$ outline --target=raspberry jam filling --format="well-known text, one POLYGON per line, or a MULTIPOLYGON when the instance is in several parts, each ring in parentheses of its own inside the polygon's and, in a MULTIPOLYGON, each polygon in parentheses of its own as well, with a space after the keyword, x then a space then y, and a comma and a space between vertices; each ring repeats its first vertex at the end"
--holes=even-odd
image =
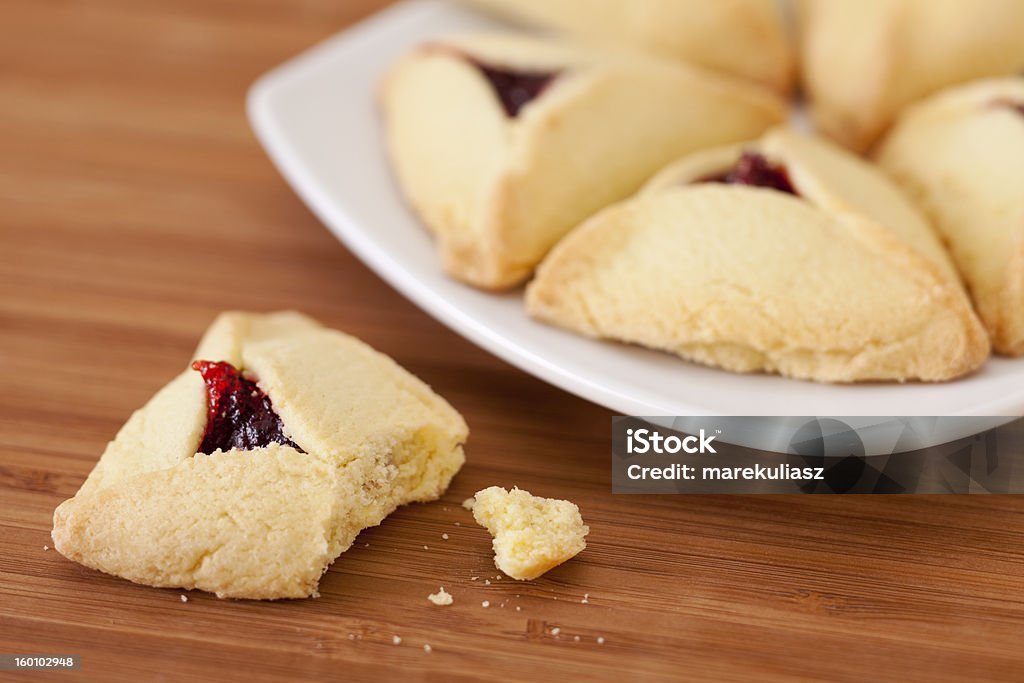
POLYGON ((491 85, 500 101, 507 115, 513 118, 517 117, 523 107, 542 93, 558 75, 558 72, 529 71, 519 71, 497 67, 485 64, 475 59, 468 57, 466 58, 477 68, 491 85))
POLYGON ((231 449, 251 450, 276 442, 303 451, 285 435, 281 419, 274 410, 269 397, 252 381, 243 377, 240 371, 228 362, 194 361, 191 368, 200 372, 206 385, 207 393, 208 417, 205 431, 198 453, 210 454, 217 450, 227 451, 231 449))
POLYGON ((787 170, 783 165, 772 163, 759 153, 747 151, 743 154, 732 168, 722 173, 702 178, 697 182, 721 183, 763 187, 791 194, 795 196, 799 195, 789 177, 787 170))

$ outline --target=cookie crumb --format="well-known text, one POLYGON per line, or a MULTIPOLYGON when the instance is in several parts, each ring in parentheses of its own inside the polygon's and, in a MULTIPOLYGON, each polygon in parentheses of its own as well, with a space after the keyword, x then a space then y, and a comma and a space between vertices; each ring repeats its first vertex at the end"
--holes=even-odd
POLYGON ((490 606, 490 602, 487 600, 485 600, 481 602, 481 606, 484 608, 488 608, 490 606))
POLYGON ((491 585, 491 583, 489 579, 485 579, 484 585, 491 585))
POLYGON ((428 595, 428 600, 435 605, 440 606, 447 606, 453 604, 453 596, 445 591, 443 587, 439 587, 439 592, 428 595))
POLYGON ((397 635, 392 636, 392 641, 393 645, 400 645, 402 641, 401 637, 397 635))
POLYGON ((599 645, 603 645, 605 642, 605 638, 601 636, 597 637, 596 642, 599 645))
POLYGON ((44 544, 42 548, 44 552, 48 551, 49 550, 49 546, 44 544))
POLYGON ((423 548, 425 550, 429 550, 429 547, 426 545, 424 545, 423 548))
POLYGON ((581 639, 579 635, 575 635, 573 639, 576 642, 580 642, 581 639))
POLYGON ((183 603, 187 603, 189 599, 188 598, 185 594, 181 594, 180 597, 181 602, 183 603))
POLYGON ((442 535, 441 536, 443 540, 449 540, 449 535, 446 533, 442 533, 442 535))
POLYGON ((480 578, 477 576, 471 577, 470 581, 476 581, 480 578))
POLYGON ((455 524, 453 525, 461 527, 461 523, 457 521, 453 523, 455 524))
POLYGON ((472 512, 477 523, 486 528, 493 538, 492 543, 495 565, 506 575, 514 579, 527 580, 535 579, 555 566, 572 558, 586 547, 585 537, 590 530, 583 522, 577 506, 569 501, 538 497, 515 487, 510 491, 493 485, 476 493, 472 512))
POLYGON ((554 627, 550 629, 551 636, 552 635, 557 637, 560 634, 561 630, 559 627, 554 627))
POLYGON ((431 653, 432 651, 432 647, 428 644, 424 644, 423 646, 423 650, 427 653, 431 653))
POLYGON ((462 502, 462 507, 468 510, 472 510, 475 503, 475 497, 469 497, 462 502))
POLYGON ((497 580, 501 580, 502 578, 502 576, 500 575, 498 575, 494 578, 497 580))
POLYGON ((516 606, 516 608, 515 608, 517 612, 521 611, 521 607, 520 606, 516 606))
POLYGON ((349 633, 348 635, 348 639, 351 640, 355 640, 356 637, 354 633, 349 633))
POLYGON ((588 604, 589 602, 589 593, 585 593, 584 597, 580 600, 581 604, 588 604))

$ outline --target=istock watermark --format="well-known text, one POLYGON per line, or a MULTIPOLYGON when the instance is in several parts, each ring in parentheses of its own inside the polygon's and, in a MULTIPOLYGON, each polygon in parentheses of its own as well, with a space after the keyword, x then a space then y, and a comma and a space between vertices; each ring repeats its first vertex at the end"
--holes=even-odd
POLYGON ((1024 493, 1024 419, 1009 417, 614 417, 612 423, 612 492, 616 493, 1024 493))
POLYGON ((650 453, 663 454, 667 453, 672 454, 683 452, 690 454, 699 453, 716 453, 712 443, 716 437, 705 435, 705 430, 701 428, 698 435, 678 436, 674 434, 664 435, 660 431, 643 428, 637 429, 628 428, 626 432, 627 438, 627 454, 643 454, 650 453))

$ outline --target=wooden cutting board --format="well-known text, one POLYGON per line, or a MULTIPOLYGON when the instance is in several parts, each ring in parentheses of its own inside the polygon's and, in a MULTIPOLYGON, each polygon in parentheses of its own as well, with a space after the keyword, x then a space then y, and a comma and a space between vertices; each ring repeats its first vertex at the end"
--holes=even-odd
POLYGON ((84 663, 78 674, 2 674, 12 680, 397 680, 894 680, 1024 680, 1024 499, 1009 497, 626 497, 609 494, 610 414, 511 368, 443 328, 379 281, 323 229, 281 181, 250 133, 242 108, 246 87, 267 68, 378 9, 375 0, 5 0, 0 13, 0 653, 80 653, 84 663), (272 603, 220 601, 210 595, 142 587, 83 568, 48 550, 52 509, 75 491, 123 420, 183 366, 201 332, 218 311, 297 308, 362 338, 429 382, 463 412, 472 428, 467 464, 442 502, 407 507, 365 534, 324 576, 320 599, 272 603), (589 548, 578 558, 532 583, 496 578, 487 535, 458 504, 477 489, 495 483, 577 501, 592 529, 589 548), (425 597, 442 585, 454 595, 453 607, 434 607, 425 597))

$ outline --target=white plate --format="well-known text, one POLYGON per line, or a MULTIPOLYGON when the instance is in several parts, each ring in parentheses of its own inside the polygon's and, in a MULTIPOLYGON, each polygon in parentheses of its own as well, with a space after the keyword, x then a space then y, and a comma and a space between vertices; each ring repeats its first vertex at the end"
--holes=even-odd
POLYGON ((824 385, 772 376, 734 374, 684 362, 670 355, 612 343, 589 340, 529 320, 523 312, 520 292, 494 296, 460 284, 443 275, 431 238, 404 203, 388 168, 374 88, 383 71, 399 54, 429 38, 464 29, 488 26, 489 20, 442 0, 419 0, 399 4, 295 58, 262 77, 249 91, 249 116, 258 137, 286 179, 329 229, 376 273, 427 312, 468 339, 518 367, 570 392, 626 415, 1024 415, 1024 361, 995 358, 973 377, 947 384, 824 385))

